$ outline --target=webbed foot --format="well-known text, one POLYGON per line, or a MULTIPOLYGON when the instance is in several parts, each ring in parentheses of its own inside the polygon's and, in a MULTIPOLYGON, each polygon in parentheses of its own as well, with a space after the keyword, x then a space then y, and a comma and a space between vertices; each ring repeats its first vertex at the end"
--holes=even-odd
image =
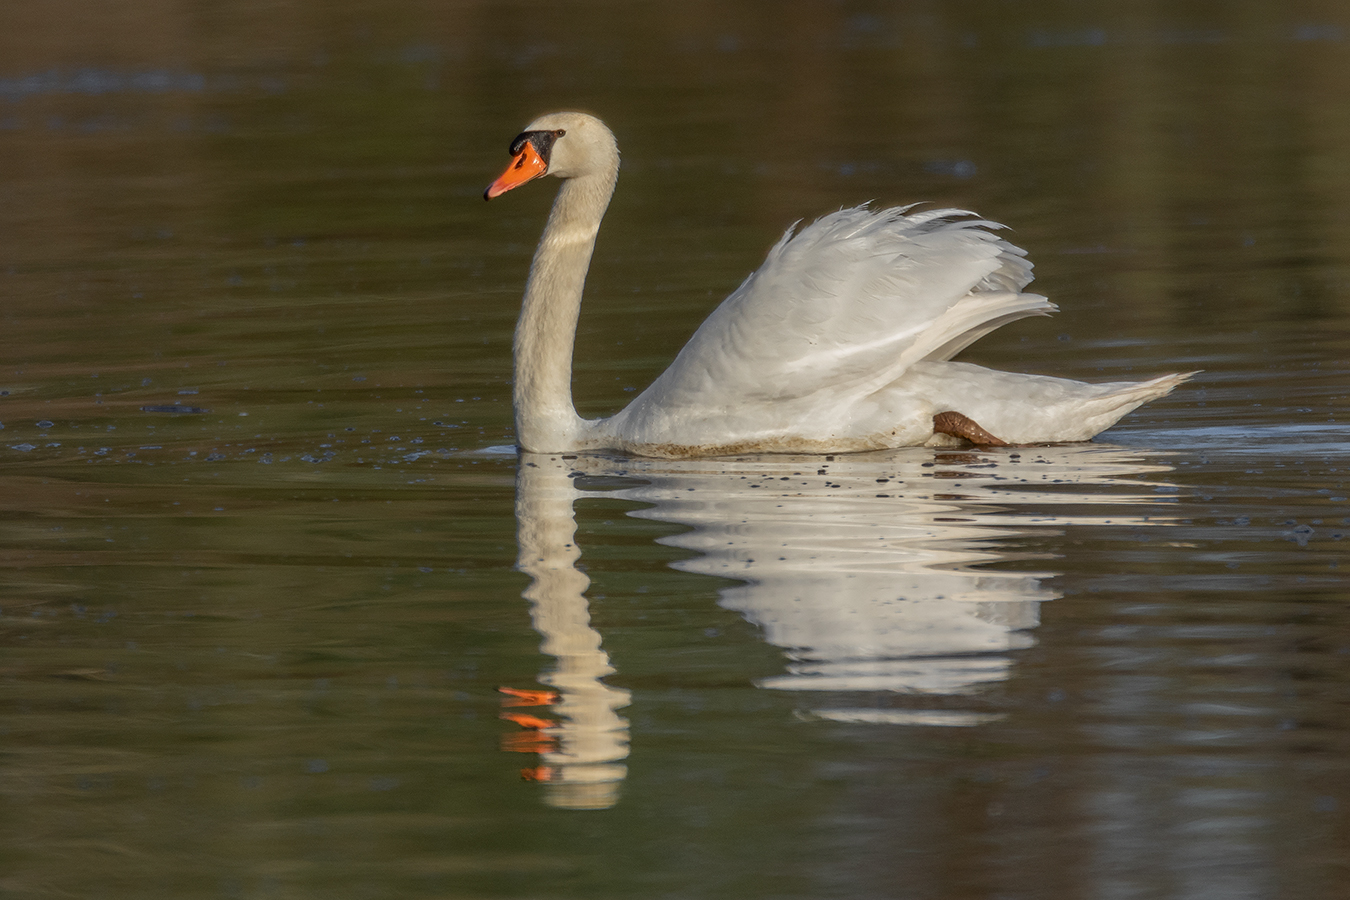
POLYGON ((988 446, 1010 446, 1008 442, 994 436, 969 417, 956 411, 945 411, 933 416, 934 432, 949 435, 967 440, 977 445, 988 446))

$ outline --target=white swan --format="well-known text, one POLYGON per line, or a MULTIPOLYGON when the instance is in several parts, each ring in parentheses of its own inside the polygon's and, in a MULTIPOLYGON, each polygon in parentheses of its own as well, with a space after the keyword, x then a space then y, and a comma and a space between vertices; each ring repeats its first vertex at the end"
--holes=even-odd
POLYGON ((1148 381, 1089 384, 1057 378, 1000 372, 948 360, 966 346, 1005 323, 1057 309, 1045 297, 1021 292, 1033 277, 1024 251, 991 233, 997 226, 963 210, 843 209, 781 238, 760 267, 707 318, 666 371, 624 409, 608 419, 586 420, 577 415, 570 395, 572 352, 585 279, 599 226, 615 187, 620 161, 614 136, 599 119, 581 112, 544 114, 511 143, 512 164, 484 193, 489 200, 537 177, 554 174, 563 180, 532 263, 515 336, 513 388, 517 442, 522 449, 539 453, 611 448, 645 456, 678 457, 756 452, 830 453, 968 441, 991 445, 1081 441, 1091 438, 1143 403, 1166 394, 1194 373, 1168 375, 1148 381))

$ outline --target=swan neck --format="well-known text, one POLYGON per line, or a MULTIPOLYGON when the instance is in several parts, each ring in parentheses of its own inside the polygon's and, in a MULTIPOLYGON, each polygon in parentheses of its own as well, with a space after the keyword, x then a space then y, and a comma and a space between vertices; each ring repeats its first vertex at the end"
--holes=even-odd
POLYGON ((572 355, 584 285, 598 230, 614 189, 618 169, 616 157, 612 168, 563 180, 534 257, 515 334, 513 394, 518 444, 527 451, 550 452, 577 449, 586 425, 576 413, 571 392, 572 355))

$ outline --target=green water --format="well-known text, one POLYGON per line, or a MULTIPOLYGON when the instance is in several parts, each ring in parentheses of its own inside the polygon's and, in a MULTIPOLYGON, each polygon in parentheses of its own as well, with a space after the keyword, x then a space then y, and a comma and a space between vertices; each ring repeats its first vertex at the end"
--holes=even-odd
POLYGON ((0 895, 13 897, 1340 898, 1347 872, 1350 470, 1350 17, 1336 4, 1187 3, 1155 8, 983 0, 947 4, 271 3, 120 5, 72 1, 12 9, 0 40, 0 816, 0 895), (1060 314, 1003 328, 963 354, 990 366, 1104 380, 1203 368, 1197 380, 1084 446, 669 462, 603 456, 516 458, 510 446, 510 337, 525 275, 552 193, 544 182, 483 204, 512 137, 538 112, 571 106, 599 113, 617 134, 625 163, 587 285, 573 384, 583 415, 611 413, 662 370, 695 327, 793 221, 869 200, 966 206, 1010 225, 1060 314), (557 692, 542 705, 515 707, 499 687, 557 692), (502 715, 547 718, 540 733, 502 715))

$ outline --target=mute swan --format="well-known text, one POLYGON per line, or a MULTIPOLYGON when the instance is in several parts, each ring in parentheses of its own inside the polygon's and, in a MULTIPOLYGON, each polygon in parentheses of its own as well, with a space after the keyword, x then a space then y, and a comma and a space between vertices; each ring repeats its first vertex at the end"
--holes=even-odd
POLYGON ((615 187, 620 160, 614 135, 599 119, 583 113, 561 111, 538 118, 510 143, 511 165, 484 193, 489 200, 545 174, 563 179, 530 270, 514 340, 514 401, 517 442, 534 453, 612 448, 640 455, 670 458, 755 452, 832 453, 960 442, 992 445, 1086 441, 1143 403, 1166 394, 1194 373, 1168 375, 1144 382, 1089 384, 1052 377, 1006 373, 948 360, 966 346, 1005 323, 1057 309, 1045 297, 1021 292, 1033 277, 1024 251, 993 234, 999 226, 964 210, 842 209, 781 237, 763 264, 704 321, 667 370, 623 410, 608 419, 584 420, 576 413, 570 392, 572 353, 584 283, 599 227, 615 187))

